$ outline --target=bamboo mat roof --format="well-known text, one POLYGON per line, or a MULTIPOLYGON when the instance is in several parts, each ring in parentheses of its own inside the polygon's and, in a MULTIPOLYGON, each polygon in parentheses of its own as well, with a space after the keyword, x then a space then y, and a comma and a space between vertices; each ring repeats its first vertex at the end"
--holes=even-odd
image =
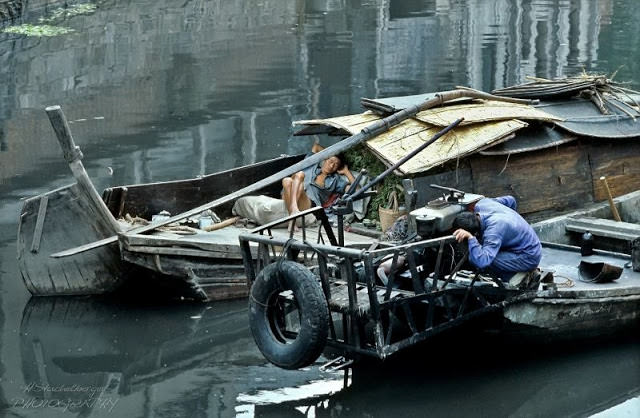
MULTIPOLYGON (((423 172, 452 160, 461 158, 511 138, 519 130, 528 126, 527 121, 552 122, 561 121, 561 118, 527 105, 487 101, 475 101, 467 103, 445 106, 418 113, 415 118, 407 120, 390 130, 367 141, 366 146, 388 165, 393 165, 404 156, 428 140, 443 127, 461 117, 465 119, 462 125, 457 127, 403 165, 398 168, 402 174, 413 174, 423 172)), ((383 117, 371 110, 360 114, 321 119, 298 121, 293 124, 303 127, 297 134, 329 133, 334 134, 353 135, 383 117)))
MULTIPOLYGON (((608 76, 583 73, 576 76, 553 79, 527 77, 530 81, 524 84, 493 90, 494 95, 519 98, 539 99, 539 104, 529 105, 463 98, 455 99, 442 106, 420 112, 413 118, 370 140, 366 144, 385 164, 391 165, 429 139, 436 132, 461 117, 465 120, 457 127, 398 169, 405 175, 423 172, 452 160, 456 160, 476 152, 488 155, 506 155, 539 150, 564 144, 580 137, 597 138, 601 140, 628 139, 640 139, 640 92, 628 88, 629 83, 613 82, 615 74, 608 76)), ((426 93, 417 95, 371 99, 363 98, 360 102, 367 111, 361 114, 294 122, 300 129, 294 135, 308 135, 325 133, 331 135, 353 135, 385 116, 437 97, 440 93, 426 93)))

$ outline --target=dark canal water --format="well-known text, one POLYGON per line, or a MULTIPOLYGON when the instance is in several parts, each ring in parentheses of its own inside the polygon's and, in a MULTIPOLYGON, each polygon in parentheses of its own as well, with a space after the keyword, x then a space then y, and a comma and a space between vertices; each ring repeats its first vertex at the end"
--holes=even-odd
MULTIPOLYGON (((613 74, 620 80, 640 80, 640 10, 635 0, 412 0, 253 0, 243 1, 201 0, 104 0, 86 4, 98 6, 92 13, 55 20, 54 24, 75 30, 70 34, 49 38, 0 33, 0 416, 119 416, 134 417, 319 416, 342 417, 436 416, 640 416, 640 346, 637 338, 559 347, 504 349, 473 342, 358 371, 345 382, 342 373, 322 373, 316 367, 289 373, 268 365, 255 346, 248 329, 245 301, 197 305, 112 304, 89 299, 29 298, 16 266, 16 223, 22 199, 73 182, 43 110, 46 105, 60 104, 85 155, 84 163, 99 189, 113 185, 187 178, 310 148, 310 139, 292 138, 291 121, 360 112, 359 99, 425 92, 465 85, 485 90, 524 81, 527 75, 553 77, 585 70, 613 74)), ((21 23, 38 23, 38 19, 53 17, 59 4, 43 0, 26 0, 21 23)))

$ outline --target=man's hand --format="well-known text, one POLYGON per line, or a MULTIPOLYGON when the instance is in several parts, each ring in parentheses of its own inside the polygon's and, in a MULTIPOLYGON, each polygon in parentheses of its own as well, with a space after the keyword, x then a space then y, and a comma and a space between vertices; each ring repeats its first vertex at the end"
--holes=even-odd
POLYGON ((347 164, 343 164, 342 168, 337 171, 337 173, 343 175, 347 176, 352 173, 350 172, 348 167, 347 164))
POLYGON ((472 234, 464 229, 457 229, 453 234, 456 240, 460 243, 467 239, 471 238, 474 236, 472 234))

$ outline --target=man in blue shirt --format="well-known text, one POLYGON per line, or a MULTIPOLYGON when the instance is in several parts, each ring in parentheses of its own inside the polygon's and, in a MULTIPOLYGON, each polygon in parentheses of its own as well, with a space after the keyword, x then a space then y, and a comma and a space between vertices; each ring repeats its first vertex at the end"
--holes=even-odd
POLYGON ((532 271, 537 267, 541 259, 541 243, 533 229, 516 211, 516 200, 511 196, 504 196, 493 199, 485 197, 470 207, 470 212, 463 212, 457 216, 453 226, 459 228, 453 233, 458 242, 468 241, 469 261, 478 268, 487 270, 504 281, 508 281, 515 273, 532 271))

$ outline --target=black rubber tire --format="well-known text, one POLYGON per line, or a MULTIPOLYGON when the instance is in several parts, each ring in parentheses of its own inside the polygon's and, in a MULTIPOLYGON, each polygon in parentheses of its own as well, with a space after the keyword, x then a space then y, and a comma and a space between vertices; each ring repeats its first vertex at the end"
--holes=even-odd
POLYGON ((268 361, 284 369, 298 369, 312 364, 320 355, 326 346, 329 324, 329 312, 327 304, 321 285, 316 276, 303 266, 293 261, 284 261, 270 264, 261 271, 252 285, 249 300, 249 320, 252 333, 257 346, 268 361), (285 290, 291 290, 300 315, 300 329, 294 341, 281 338, 273 322, 274 315, 278 314, 278 295, 285 290))

